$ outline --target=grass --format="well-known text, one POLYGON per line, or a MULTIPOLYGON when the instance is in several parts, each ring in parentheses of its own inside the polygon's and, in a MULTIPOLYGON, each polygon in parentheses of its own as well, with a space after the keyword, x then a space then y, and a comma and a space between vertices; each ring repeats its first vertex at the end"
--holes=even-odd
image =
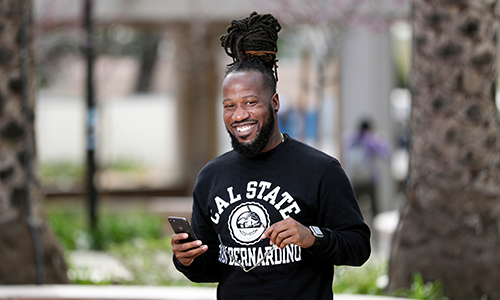
POLYGON ((44 186, 54 188, 60 190, 67 191, 81 188, 83 184, 85 172, 83 164, 76 164, 69 162, 58 162, 54 163, 41 163, 39 166, 41 180, 44 186))
MULTIPOLYGON (((48 162, 40 163, 39 167, 41 179, 44 186, 59 190, 68 191, 82 188, 85 178, 85 165, 72 162, 62 161, 58 161, 56 162, 48 162)), ((108 170, 120 173, 139 173, 143 172, 147 169, 142 162, 132 159, 119 159, 99 166, 100 170, 108 170)))
POLYGON ((127 173, 130 172, 140 172, 145 170, 146 168, 143 163, 140 162, 132 159, 121 159, 113 162, 104 166, 103 165, 103 169, 107 169, 119 172, 127 173))
POLYGON ((44 163, 40 164, 40 173, 43 178, 52 178, 60 176, 66 176, 74 178, 82 178, 84 174, 84 165, 76 164, 69 162, 59 162, 55 163, 44 163))

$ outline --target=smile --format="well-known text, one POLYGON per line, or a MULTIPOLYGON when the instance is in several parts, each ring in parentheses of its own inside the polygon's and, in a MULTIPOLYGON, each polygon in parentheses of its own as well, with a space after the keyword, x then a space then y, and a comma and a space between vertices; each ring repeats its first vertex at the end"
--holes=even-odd
POLYGON ((236 130, 239 132, 245 132, 249 130, 256 125, 245 125, 247 126, 242 126, 236 127, 236 130))

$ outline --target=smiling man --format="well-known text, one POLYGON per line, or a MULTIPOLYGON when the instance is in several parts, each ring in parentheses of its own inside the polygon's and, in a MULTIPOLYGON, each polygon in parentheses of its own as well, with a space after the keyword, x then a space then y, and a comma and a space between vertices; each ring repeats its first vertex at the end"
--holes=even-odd
POLYGON ((364 222, 350 183, 337 160, 280 132, 277 120, 280 102, 276 90, 277 74, 276 70, 277 34, 282 28, 273 16, 253 13, 248 18, 232 21, 227 34, 221 37, 221 42, 227 54, 233 58, 233 63, 229 65, 223 83, 223 119, 234 149, 209 162, 199 173, 193 194, 192 226, 199 240, 185 243, 188 234, 173 234, 172 239, 175 267, 194 282, 219 282, 216 299, 334 299, 332 290, 334 265, 362 265, 370 255, 370 230, 364 222))

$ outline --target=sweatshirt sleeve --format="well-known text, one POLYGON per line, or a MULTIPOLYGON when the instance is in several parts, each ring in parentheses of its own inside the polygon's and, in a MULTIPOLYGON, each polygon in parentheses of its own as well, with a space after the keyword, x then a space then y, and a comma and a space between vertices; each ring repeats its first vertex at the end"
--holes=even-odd
POLYGON ((194 232, 202 243, 208 246, 208 251, 196 258, 190 266, 183 266, 174 255, 173 260, 176 269, 184 274, 191 281, 200 283, 203 282, 218 282, 220 278, 220 271, 221 265, 218 261, 218 249, 219 251, 217 236, 211 224, 210 217, 204 214, 199 204, 196 192, 193 195, 193 205, 191 223, 194 232))
POLYGON ((341 167, 339 162, 335 160, 330 165, 322 177, 319 189, 318 226, 322 230, 324 237, 319 245, 313 248, 308 249, 316 258, 335 265, 343 265, 360 266, 367 261, 371 253, 370 238, 370 230, 364 221, 352 187, 345 173, 341 167))

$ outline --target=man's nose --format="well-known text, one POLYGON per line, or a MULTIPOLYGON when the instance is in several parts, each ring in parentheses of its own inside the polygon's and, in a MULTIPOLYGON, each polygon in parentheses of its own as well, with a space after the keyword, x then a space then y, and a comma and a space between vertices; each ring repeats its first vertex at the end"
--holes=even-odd
POLYGON ((249 112, 244 108, 240 105, 237 105, 233 114, 233 120, 238 122, 246 119, 249 117, 249 112))

